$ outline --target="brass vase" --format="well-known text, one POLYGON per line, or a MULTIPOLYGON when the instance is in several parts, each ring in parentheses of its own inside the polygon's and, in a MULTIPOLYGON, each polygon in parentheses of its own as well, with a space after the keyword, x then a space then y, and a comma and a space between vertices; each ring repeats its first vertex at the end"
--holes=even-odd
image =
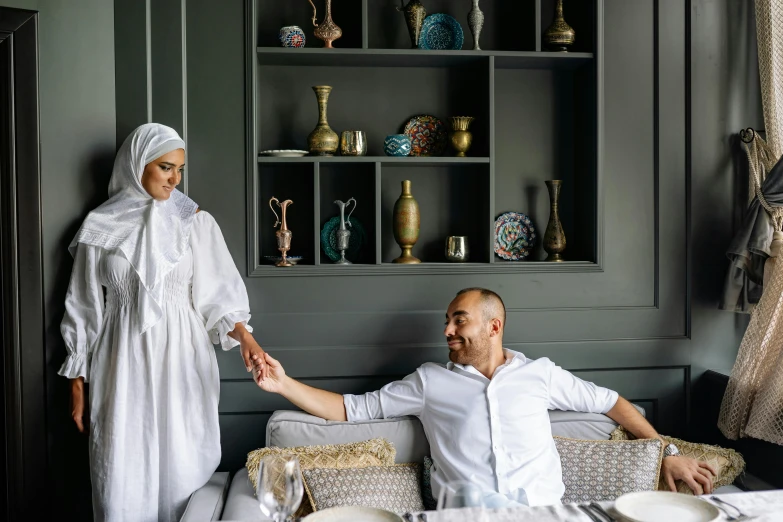
POLYGON ((453 148, 455 149, 457 157, 465 157, 467 152, 471 148, 473 138, 472 133, 468 130, 471 123, 474 119, 473 117, 451 117, 452 130, 450 133, 450 141, 453 148))
POLYGON ((330 128, 327 119, 327 107, 329 94, 332 90, 332 86, 313 86, 312 88, 316 94, 319 113, 319 118, 317 126, 308 136, 308 148, 311 155, 328 156, 333 156, 337 149, 339 144, 339 139, 337 133, 330 128))
POLYGON ((419 0, 410 0, 407 6, 404 5, 404 0, 400 0, 402 6, 395 8, 399 11, 403 12, 408 28, 409 34, 413 48, 418 48, 418 42, 423 22, 426 15, 426 10, 419 0))
POLYGON ((402 192, 400 197, 395 203, 393 210, 393 232, 395 240, 402 249, 401 255, 392 261, 393 263, 414 264, 422 262, 412 255, 411 251, 416 242, 418 241, 420 229, 420 214, 418 204, 411 194, 411 180, 404 180, 402 183, 402 192))
POLYGON ((313 7, 313 17, 312 21, 315 28, 314 35, 318 38, 324 41, 324 48, 333 48, 332 42, 338 39, 342 36, 342 30, 333 21, 331 15, 331 4, 332 0, 326 0, 326 13, 323 21, 319 25, 317 22, 317 16, 316 7, 312 0, 308 0, 313 7))
POLYGON ((573 45, 575 41, 575 31, 565 21, 563 15, 563 0, 558 0, 556 5, 555 18, 553 22, 545 32, 543 39, 546 46, 553 51, 566 52, 569 46, 573 45))
POLYGON ((544 236, 543 246, 548 255, 546 261, 560 262, 564 261, 562 254, 566 247, 566 239, 560 219, 558 206, 562 182, 561 180, 549 180, 545 182, 549 193, 550 203, 550 216, 544 236))

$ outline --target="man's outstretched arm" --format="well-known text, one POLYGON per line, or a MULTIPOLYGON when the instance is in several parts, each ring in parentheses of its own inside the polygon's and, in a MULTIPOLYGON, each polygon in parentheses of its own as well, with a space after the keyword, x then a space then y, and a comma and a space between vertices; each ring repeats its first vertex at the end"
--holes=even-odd
POLYGON ((263 362, 258 355, 253 355, 253 372, 257 385, 265 391, 280 394, 298 407, 310 414, 327 420, 346 421, 347 417, 343 396, 339 394, 311 387, 287 376, 281 364, 265 352, 263 362), (264 361, 268 367, 266 376, 264 380, 262 370, 264 361))

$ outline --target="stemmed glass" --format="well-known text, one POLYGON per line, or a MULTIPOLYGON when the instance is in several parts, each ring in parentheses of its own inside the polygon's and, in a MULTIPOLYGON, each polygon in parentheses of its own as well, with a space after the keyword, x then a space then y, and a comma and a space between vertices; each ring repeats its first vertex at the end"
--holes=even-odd
POLYGON ((444 485, 440 491, 437 506, 437 510, 466 508, 472 508, 477 513, 473 520, 482 521, 486 520, 485 504, 483 498, 483 493, 481 488, 472 482, 464 480, 451 481, 444 485))
POLYGON ((264 515, 271 518, 276 522, 283 522, 299 508, 303 495, 303 481, 299 462, 297 456, 268 456, 261 459, 258 473, 256 493, 260 509, 264 515))

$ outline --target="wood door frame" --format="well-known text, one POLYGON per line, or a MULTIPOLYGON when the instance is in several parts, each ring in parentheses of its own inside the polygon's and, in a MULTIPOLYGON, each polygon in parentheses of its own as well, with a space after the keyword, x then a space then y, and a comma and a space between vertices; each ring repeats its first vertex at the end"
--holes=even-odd
POLYGON ((46 489, 47 455, 45 373, 45 344, 42 247, 42 226, 38 54, 38 15, 36 11, 0 7, 0 105, 0 246, 0 293, 0 317, 2 321, 3 417, 5 432, 5 481, 3 494, 6 520, 37 519, 46 512, 46 502, 40 493, 46 489))

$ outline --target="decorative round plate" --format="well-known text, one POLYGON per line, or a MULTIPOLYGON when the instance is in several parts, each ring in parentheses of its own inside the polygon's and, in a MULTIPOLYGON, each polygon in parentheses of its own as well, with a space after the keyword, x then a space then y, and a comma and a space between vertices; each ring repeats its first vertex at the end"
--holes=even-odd
MULTIPOLYGON (((325 223, 320 234, 322 248, 327 257, 334 262, 338 261, 341 257, 337 245, 336 231, 340 226, 340 218, 336 216, 325 223)), ((349 241, 349 246, 345 253, 346 259, 352 262, 356 262, 361 248, 365 240, 365 232, 363 227, 359 221, 354 216, 346 219, 346 227, 352 232, 349 241), (352 226, 348 228, 347 223, 349 220, 352 226)))
POLYGON ((419 48, 426 50, 459 50, 463 48, 464 36, 463 29, 457 20, 453 17, 447 14, 432 14, 424 19, 421 30, 419 40, 419 48))
POLYGON ((259 155, 267 156, 282 157, 302 157, 308 154, 308 151, 300 150, 287 149, 283 150, 268 150, 259 152, 259 155))
MULTIPOLYGON (((270 264, 274 264, 281 260, 282 256, 268 255, 267 256, 263 256, 264 260, 270 264)), ((287 261, 294 265, 298 264, 303 258, 302 256, 286 256, 287 261)))
POLYGON ((365 522, 404 522, 401 517, 392 512, 376 508, 357 506, 343 506, 319 510, 305 517, 302 521, 311 522, 354 522, 358 521, 365 522))
POLYGON ((504 259, 516 261, 521 260, 529 256, 535 244, 536 236, 535 228, 531 219, 525 214, 514 212, 506 212, 497 218, 495 223, 494 244, 494 250, 497 255, 504 259))
POLYGON ((683 522, 711 522, 721 519, 719 510, 713 505, 701 498, 677 493, 661 491, 645 491, 625 494, 616 499, 614 509, 624 517, 635 522, 648 522, 665 520, 683 522))
POLYGON ((405 126, 403 133, 411 137, 411 149, 410 156, 438 156, 442 154, 446 147, 448 139, 448 131, 447 127, 443 121, 434 116, 428 115, 419 115, 410 119, 405 126))

